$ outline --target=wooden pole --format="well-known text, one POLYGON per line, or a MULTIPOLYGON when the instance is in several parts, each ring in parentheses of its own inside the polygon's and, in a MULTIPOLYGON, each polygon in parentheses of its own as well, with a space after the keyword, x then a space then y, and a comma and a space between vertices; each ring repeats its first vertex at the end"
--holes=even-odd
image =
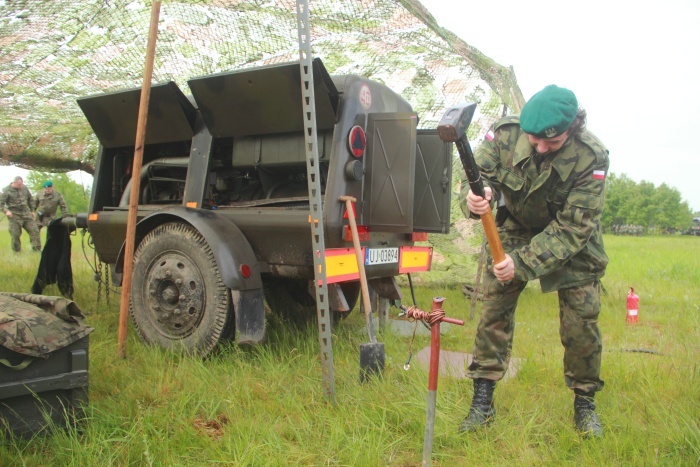
POLYGON ((121 358, 125 358, 126 352, 128 313, 132 275, 134 248, 140 185, 140 177, 147 124, 147 118, 150 95, 160 7, 161 1, 153 1, 152 6, 144 74, 140 98, 132 173, 124 257, 123 274, 118 331, 118 353, 121 358))

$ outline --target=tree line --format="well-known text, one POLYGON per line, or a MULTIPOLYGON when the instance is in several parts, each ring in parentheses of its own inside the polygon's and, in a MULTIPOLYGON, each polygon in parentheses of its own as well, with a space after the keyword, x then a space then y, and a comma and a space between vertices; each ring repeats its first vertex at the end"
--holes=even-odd
POLYGON ((622 232, 628 228, 632 231, 637 230, 641 227, 645 232, 654 233, 672 233, 685 231, 693 225, 693 213, 687 202, 683 200, 679 191, 675 188, 663 183, 657 187, 651 182, 646 181, 636 182, 632 180, 625 174, 617 175, 611 173, 606 176, 605 203, 602 218, 603 229, 607 233, 613 233, 622 232))

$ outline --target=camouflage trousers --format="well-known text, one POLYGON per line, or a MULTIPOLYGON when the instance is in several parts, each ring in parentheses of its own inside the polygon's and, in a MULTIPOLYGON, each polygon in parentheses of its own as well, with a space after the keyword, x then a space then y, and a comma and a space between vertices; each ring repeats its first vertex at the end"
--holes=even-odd
MULTIPOLYGON (((562 344, 564 348, 564 373, 565 383, 569 388, 592 392, 602 389, 604 382, 599 378, 601 365, 602 339, 597 322, 600 309, 600 286, 597 282, 558 290, 560 324, 559 331, 562 344)), ((499 380, 503 377, 508 367, 512 348, 515 325, 514 317, 518 299, 527 282, 515 280, 508 284, 501 284, 490 271, 485 274, 483 286, 484 295, 482 311, 477 330, 473 354, 474 358, 469 367, 468 377, 499 380)))
POLYGON ((7 218, 8 222, 8 228, 11 238, 11 242, 12 250, 16 252, 21 252, 21 243, 20 239, 23 227, 26 230, 30 237, 30 242, 34 251, 41 251, 41 244, 39 232, 36 221, 31 213, 13 213, 12 218, 7 218))

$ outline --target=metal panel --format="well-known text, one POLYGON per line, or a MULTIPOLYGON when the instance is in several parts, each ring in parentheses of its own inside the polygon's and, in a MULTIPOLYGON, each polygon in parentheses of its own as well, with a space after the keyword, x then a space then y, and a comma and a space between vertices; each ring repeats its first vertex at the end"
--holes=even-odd
MULTIPOLYGON (((106 148, 113 148, 134 146, 136 137, 136 127, 141 91, 140 87, 128 90, 86 97, 76 100, 100 142, 106 148)), ((150 94, 145 145, 190 140, 194 134, 196 110, 175 83, 171 81, 167 83, 152 86, 150 94)))
MULTIPOLYGON (((212 135, 217 138, 223 137, 295 132, 302 132, 304 128, 301 87, 300 68, 299 62, 294 62, 209 75, 192 79, 188 82, 199 109, 212 135)), ((317 58, 313 63, 316 118, 318 130, 330 129, 335 125, 338 100, 338 93, 321 61, 317 58)))
POLYGON ((417 116, 413 113, 375 113, 368 116, 367 132, 366 177, 364 197, 366 211, 363 219, 369 226, 371 231, 409 233, 413 231, 413 212, 414 198, 417 116))
POLYGON ((446 143, 441 140, 436 130, 419 130, 417 139, 415 196, 414 201, 414 231, 445 233, 449 233, 451 200, 452 158, 453 143, 446 143))
POLYGON ((211 159, 211 153, 213 145, 213 139, 200 115, 197 119, 197 132, 193 139, 193 143, 190 150, 190 155, 188 163, 188 174, 199 174, 199 176, 188 176, 186 179, 185 190, 183 198, 183 204, 187 206, 190 203, 196 203, 196 207, 203 207, 209 180, 208 176, 211 159))

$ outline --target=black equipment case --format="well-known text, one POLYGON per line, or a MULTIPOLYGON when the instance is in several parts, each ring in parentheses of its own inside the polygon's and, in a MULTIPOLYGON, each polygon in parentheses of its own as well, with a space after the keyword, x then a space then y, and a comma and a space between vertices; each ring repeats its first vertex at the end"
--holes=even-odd
POLYGON ((8 361, 13 367, 21 364, 31 358, 31 364, 19 370, 0 363, 0 433, 28 438, 54 428, 67 428, 83 417, 83 407, 88 401, 88 368, 89 334, 69 345, 53 352, 46 359, 29 357, 0 346, 0 359, 8 361))

